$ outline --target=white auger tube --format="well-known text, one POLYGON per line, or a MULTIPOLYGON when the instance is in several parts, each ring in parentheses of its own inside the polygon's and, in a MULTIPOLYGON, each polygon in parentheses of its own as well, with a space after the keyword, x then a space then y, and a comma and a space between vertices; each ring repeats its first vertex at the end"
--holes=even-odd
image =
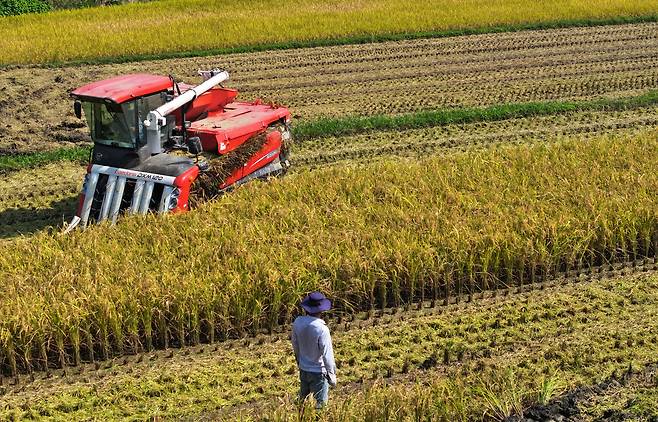
POLYGON ((147 129, 147 146, 151 155, 162 153, 161 136, 161 127, 166 125, 166 120, 165 116, 180 108, 215 86, 229 79, 229 74, 225 71, 214 70, 209 72, 198 72, 204 76, 212 75, 199 85, 188 90, 175 98, 171 101, 166 103, 154 110, 149 112, 147 118, 144 122, 144 125, 147 129))

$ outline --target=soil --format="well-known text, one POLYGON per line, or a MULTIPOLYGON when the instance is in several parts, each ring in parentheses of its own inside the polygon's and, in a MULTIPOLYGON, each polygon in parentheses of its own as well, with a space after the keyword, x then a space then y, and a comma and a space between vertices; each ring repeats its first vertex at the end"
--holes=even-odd
POLYGON ((642 421, 658 422, 658 404, 654 403, 654 409, 642 410, 635 409, 634 405, 645 389, 653 390, 654 395, 658 390, 658 363, 651 363, 639 371, 631 365, 627 370, 620 374, 615 373, 595 385, 577 387, 552 400, 547 405, 537 405, 527 409, 522 417, 513 417, 506 420, 510 422, 534 422, 553 421, 572 422, 588 420, 597 421, 642 421), (599 402, 603 402, 603 408, 594 409, 599 402))

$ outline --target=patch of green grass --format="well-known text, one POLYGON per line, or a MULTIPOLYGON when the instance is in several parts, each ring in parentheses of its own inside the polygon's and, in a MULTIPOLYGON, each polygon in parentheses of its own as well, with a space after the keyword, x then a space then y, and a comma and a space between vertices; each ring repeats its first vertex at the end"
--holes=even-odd
POLYGON ((322 137, 351 135, 368 131, 399 130, 438 126, 460 123, 470 123, 480 121, 498 121, 507 119, 558 114, 581 111, 625 110, 658 104, 658 91, 651 91, 640 96, 615 99, 602 99, 587 101, 556 101, 504 104, 485 107, 477 107, 446 109, 393 116, 388 115, 366 116, 352 116, 341 118, 324 118, 309 122, 302 122, 294 128, 295 141, 299 141, 322 137))
POLYGON ((91 150, 90 146, 83 146, 79 147, 64 148, 48 151, 27 154, 23 154, 0 156, 0 174, 5 174, 10 172, 28 168, 32 168, 59 161, 74 161, 87 162, 91 150))

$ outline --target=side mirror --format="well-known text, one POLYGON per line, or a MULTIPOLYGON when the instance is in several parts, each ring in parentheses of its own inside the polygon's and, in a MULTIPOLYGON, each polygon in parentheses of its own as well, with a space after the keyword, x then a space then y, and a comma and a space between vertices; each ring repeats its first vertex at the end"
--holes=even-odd
POLYGON ((75 116, 79 119, 83 118, 82 117, 82 106, 81 102, 76 100, 74 103, 74 110, 75 116))

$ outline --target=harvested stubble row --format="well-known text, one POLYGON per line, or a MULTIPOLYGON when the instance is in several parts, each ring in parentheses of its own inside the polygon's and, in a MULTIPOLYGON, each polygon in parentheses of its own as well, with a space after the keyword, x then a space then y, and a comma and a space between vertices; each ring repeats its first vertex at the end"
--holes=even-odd
POLYGON ((565 137, 585 139, 611 133, 630 135, 658 127, 658 108, 650 107, 623 111, 594 111, 566 113, 561 115, 537 116, 511 119, 499 121, 462 124, 452 124, 418 129, 373 131, 349 136, 326 137, 303 140, 295 145, 293 160, 296 168, 314 167, 343 162, 369 161, 379 157, 387 158, 392 156, 420 158, 443 152, 480 148, 502 144, 527 144, 554 141, 565 137))
POLYGON ((401 420, 474 421, 504 420, 535 403, 549 400, 564 388, 595 383, 603 378, 616 377, 627 379, 638 369, 656 362, 653 349, 657 338, 650 328, 658 317, 656 287, 656 275, 619 278, 531 293, 524 297, 515 296, 502 303, 491 304, 476 302, 465 308, 451 308, 439 316, 396 315, 404 321, 363 321, 365 327, 349 333, 359 344, 354 346, 346 339, 347 347, 337 350, 349 360, 341 362, 341 375, 351 381, 355 373, 365 379, 336 391, 327 409, 317 418, 313 412, 300 415, 293 400, 277 401, 270 398, 242 407, 209 413, 220 420, 307 421, 401 420))
MULTIPOLYGON (((486 402, 477 392, 480 384, 499 387, 490 377, 492 368, 500 370, 514 369, 514 377, 529 402, 538 383, 550 379, 565 387, 581 383, 589 384, 616 371, 621 374, 631 363, 635 369, 655 359, 656 334, 651 331, 658 321, 658 276, 644 274, 560 285, 530 292, 480 299, 467 303, 409 311, 389 309, 381 315, 365 319, 330 321, 341 382, 333 392, 329 413, 334 416, 337 409, 347 405, 354 416, 369 406, 378 407, 366 400, 375 382, 375 390, 396 395, 407 387, 406 398, 424 397, 429 391, 427 384, 447 388, 455 378, 463 382, 462 391, 469 399, 463 415, 471 420, 481 414, 486 402), (382 379, 394 389, 376 387, 382 379), (350 401, 356 397, 358 405, 350 401)), ((18 386, 6 382, 0 388, 0 418, 21 420, 48 416, 57 420, 118 419, 128 417, 146 419, 156 416, 167 418, 183 417, 196 420, 250 420, 237 416, 241 413, 256 417, 284 410, 296 415, 291 404, 281 399, 294 394, 297 388, 296 367, 287 334, 276 334, 175 350, 153 352, 80 367, 82 372, 57 370, 23 377, 18 386)), ((444 394, 432 402, 449 404, 453 394, 444 394)), ((447 420, 460 420, 455 414, 447 420)), ((362 416, 346 420, 364 420, 362 416)))
POLYGON ((572 142, 528 148, 512 147, 405 163, 390 161, 363 167, 338 167, 302 173, 266 184, 254 184, 182 216, 126 218, 119 227, 98 227, 68 236, 39 235, 2 244, 0 253, 1 302, 0 307, 0 341, 3 370, 10 372, 53 365, 66 365, 122 352, 213 340, 273 328, 289 318, 301 294, 318 287, 334 297, 339 309, 368 308, 529 283, 565 268, 582 266, 608 260, 655 255, 658 239, 658 164, 655 159, 658 139, 654 131, 635 137, 572 142))
POLYGON ((81 189, 81 181, 84 173, 85 167, 76 162, 72 163, 65 162, 45 165, 36 171, 32 169, 3 176, 0 182, 0 238, 23 232, 28 233, 33 232, 34 228, 60 224, 74 213, 77 196, 81 189))
POLYGON ((147 62, 45 69, 25 68, 8 69, 0 73, 0 84, 3 88, 4 125, 0 127, 0 151, 6 154, 50 149, 79 143, 87 138, 86 131, 75 118, 67 96, 69 91, 84 83, 131 72, 171 73, 189 82, 199 79, 196 73, 199 68, 225 67, 231 74, 230 86, 240 89, 242 100, 260 97, 289 106, 297 117, 295 121, 314 119, 320 116, 366 115, 405 113, 448 107, 462 107, 549 100, 608 98, 637 95, 658 87, 658 24, 630 24, 615 26, 520 32, 343 46, 237 54, 200 58, 162 60, 147 62))

